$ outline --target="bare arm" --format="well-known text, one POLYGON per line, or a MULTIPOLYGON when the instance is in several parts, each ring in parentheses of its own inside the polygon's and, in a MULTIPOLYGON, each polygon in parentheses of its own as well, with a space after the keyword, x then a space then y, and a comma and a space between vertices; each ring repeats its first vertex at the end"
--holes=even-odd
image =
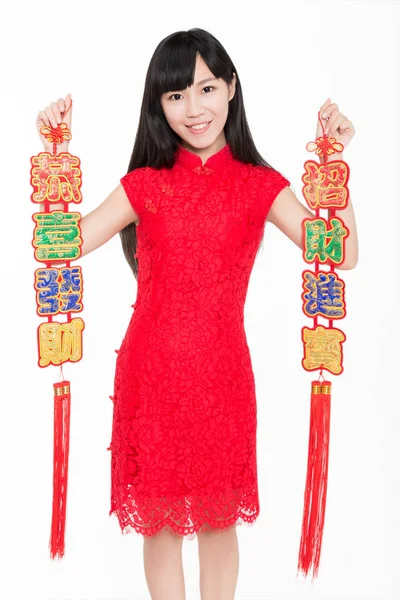
MULTIPOLYGON (((89 213, 83 216, 80 222, 83 243, 81 247, 81 256, 73 260, 76 260, 98 248, 108 241, 116 234, 132 222, 138 222, 139 218, 128 199, 124 189, 120 183, 103 202, 99 206, 89 213)), ((50 205, 50 210, 63 210, 63 204, 56 204, 50 205)), ((40 204, 40 210, 44 211, 44 205, 40 204)), ((78 211, 79 205, 75 205, 78 211)), ((59 263, 65 263, 65 261, 59 261, 59 263)))
MULTIPOLYGON (((82 242, 80 258, 101 246, 132 222, 138 222, 139 218, 132 206, 121 184, 119 184, 103 202, 95 209, 81 218, 80 223, 82 242)), ((52 154, 53 148, 41 130, 43 125, 55 127, 63 121, 71 132, 72 99, 69 93, 65 99, 60 98, 38 113, 36 124, 40 139, 44 147, 44 151, 52 154)), ((69 140, 64 140, 57 148, 57 153, 69 152, 69 140)), ((49 211, 64 210, 64 204, 49 204, 49 211)), ((71 213, 75 209, 78 213, 80 205, 72 205, 68 206, 71 213)), ((44 212, 44 203, 38 205, 39 211, 44 212)), ((51 262, 59 264, 66 264, 63 260, 51 262)))

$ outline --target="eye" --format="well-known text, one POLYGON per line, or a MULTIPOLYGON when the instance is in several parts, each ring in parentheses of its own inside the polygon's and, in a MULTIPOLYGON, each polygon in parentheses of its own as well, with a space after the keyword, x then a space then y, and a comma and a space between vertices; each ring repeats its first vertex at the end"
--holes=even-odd
MULTIPOLYGON (((171 101, 174 96, 180 96, 180 94, 179 93, 176 93, 172 94, 169 98, 171 101)), ((208 89, 212 89, 213 91, 214 87, 215 86, 206 86, 203 89, 203 90, 208 89)))

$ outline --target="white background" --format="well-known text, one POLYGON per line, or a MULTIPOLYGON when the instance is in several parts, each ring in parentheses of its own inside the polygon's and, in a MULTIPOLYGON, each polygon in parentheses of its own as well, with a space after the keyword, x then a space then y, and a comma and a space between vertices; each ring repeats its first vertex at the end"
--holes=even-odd
MULTIPOLYGON (((345 282, 348 315, 340 324, 347 337, 344 347, 344 373, 333 377, 329 477, 326 516, 319 577, 313 584, 296 576, 308 448, 310 383, 313 375, 302 370, 301 327, 311 323, 301 311, 301 273, 305 265, 299 249, 271 224, 267 225, 264 245, 252 272, 245 310, 246 327, 256 380, 258 404, 258 465, 261 514, 252 528, 238 527, 240 561, 237 600, 393 600, 400 597, 399 388, 399 2, 212 2, 84 2, 14 2, 1 9, 1 145, 2 184, 1 287, 2 331, 0 449, 1 462, 0 527, 0 597, 9 600, 132 600, 149 598, 143 569, 142 538, 137 534, 122 536, 115 516, 109 517, 111 424, 113 379, 117 349, 122 341, 136 295, 136 283, 123 256, 119 236, 79 261, 84 275, 84 357, 77 365, 66 364, 64 374, 72 383, 72 401, 66 551, 63 562, 51 562, 48 549, 52 495, 53 409, 52 384, 59 379, 59 368, 38 369, 36 331, 41 320, 36 314, 33 273, 38 266, 31 247, 34 205, 30 201, 30 157, 42 151, 35 126, 37 112, 71 91, 74 105, 70 151, 81 158, 83 177, 81 214, 91 212, 117 185, 126 172, 135 137, 147 66, 158 42, 172 32, 193 27, 205 28, 219 39, 232 58, 241 79, 247 115, 254 140, 263 157, 290 180, 299 200, 304 161, 312 157, 304 146, 315 137, 318 110, 328 96, 353 123, 357 134, 343 154, 351 169, 349 185, 356 215, 360 252, 357 269, 338 272, 345 282)), ((187 600, 199 599, 197 539, 183 545, 187 600)))

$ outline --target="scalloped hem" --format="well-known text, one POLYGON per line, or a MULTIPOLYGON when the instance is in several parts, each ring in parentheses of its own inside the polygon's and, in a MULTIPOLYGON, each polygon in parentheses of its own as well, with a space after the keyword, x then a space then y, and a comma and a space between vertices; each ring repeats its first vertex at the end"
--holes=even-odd
POLYGON ((162 530, 167 531, 173 535, 181 537, 189 541, 196 539, 198 535, 207 531, 221 532, 243 525, 249 528, 254 525, 259 515, 259 510, 250 517, 242 513, 236 517, 225 521, 221 521, 205 522, 191 526, 185 527, 180 526, 169 519, 157 525, 146 528, 131 521, 127 522, 122 522, 118 513, 118 508, 110 509, 109 516, 115 515, 118 519, 123 536, 131 533, 136 533, 144 537, 150 537, 157 534, 162 530))

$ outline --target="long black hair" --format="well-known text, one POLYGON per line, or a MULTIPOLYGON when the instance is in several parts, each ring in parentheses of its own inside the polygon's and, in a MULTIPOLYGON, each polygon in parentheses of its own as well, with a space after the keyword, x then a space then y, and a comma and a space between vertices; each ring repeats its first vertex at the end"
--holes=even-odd
MULTIPOLYGON (((246 117, 240 79, 233 63, 223 46, 211 33, 199 28, 193 28, 186 31, 179 31, 169 35, 160 42, 154 52, 147 71, 138 127, 127 173, 139 167, 170 168, 174 165, 175 153, 182 140, 167 123, 161 104, 161 95, 169 91, 193 86, 197 55, 199 54, 209 69, 216 78, 221 78, 229 85, 236 73, 236 85, 234 97, 230 100, 227 119, 224 128, 225 137, 234 157, 241 162, 271 167, 258 152, 252 138, 246 117)), ((125 257, 136 279, 138 275, 138 261, 135 257, 137 244, 136 224, 133 222, 120 231, 122 246, 125 257)))

